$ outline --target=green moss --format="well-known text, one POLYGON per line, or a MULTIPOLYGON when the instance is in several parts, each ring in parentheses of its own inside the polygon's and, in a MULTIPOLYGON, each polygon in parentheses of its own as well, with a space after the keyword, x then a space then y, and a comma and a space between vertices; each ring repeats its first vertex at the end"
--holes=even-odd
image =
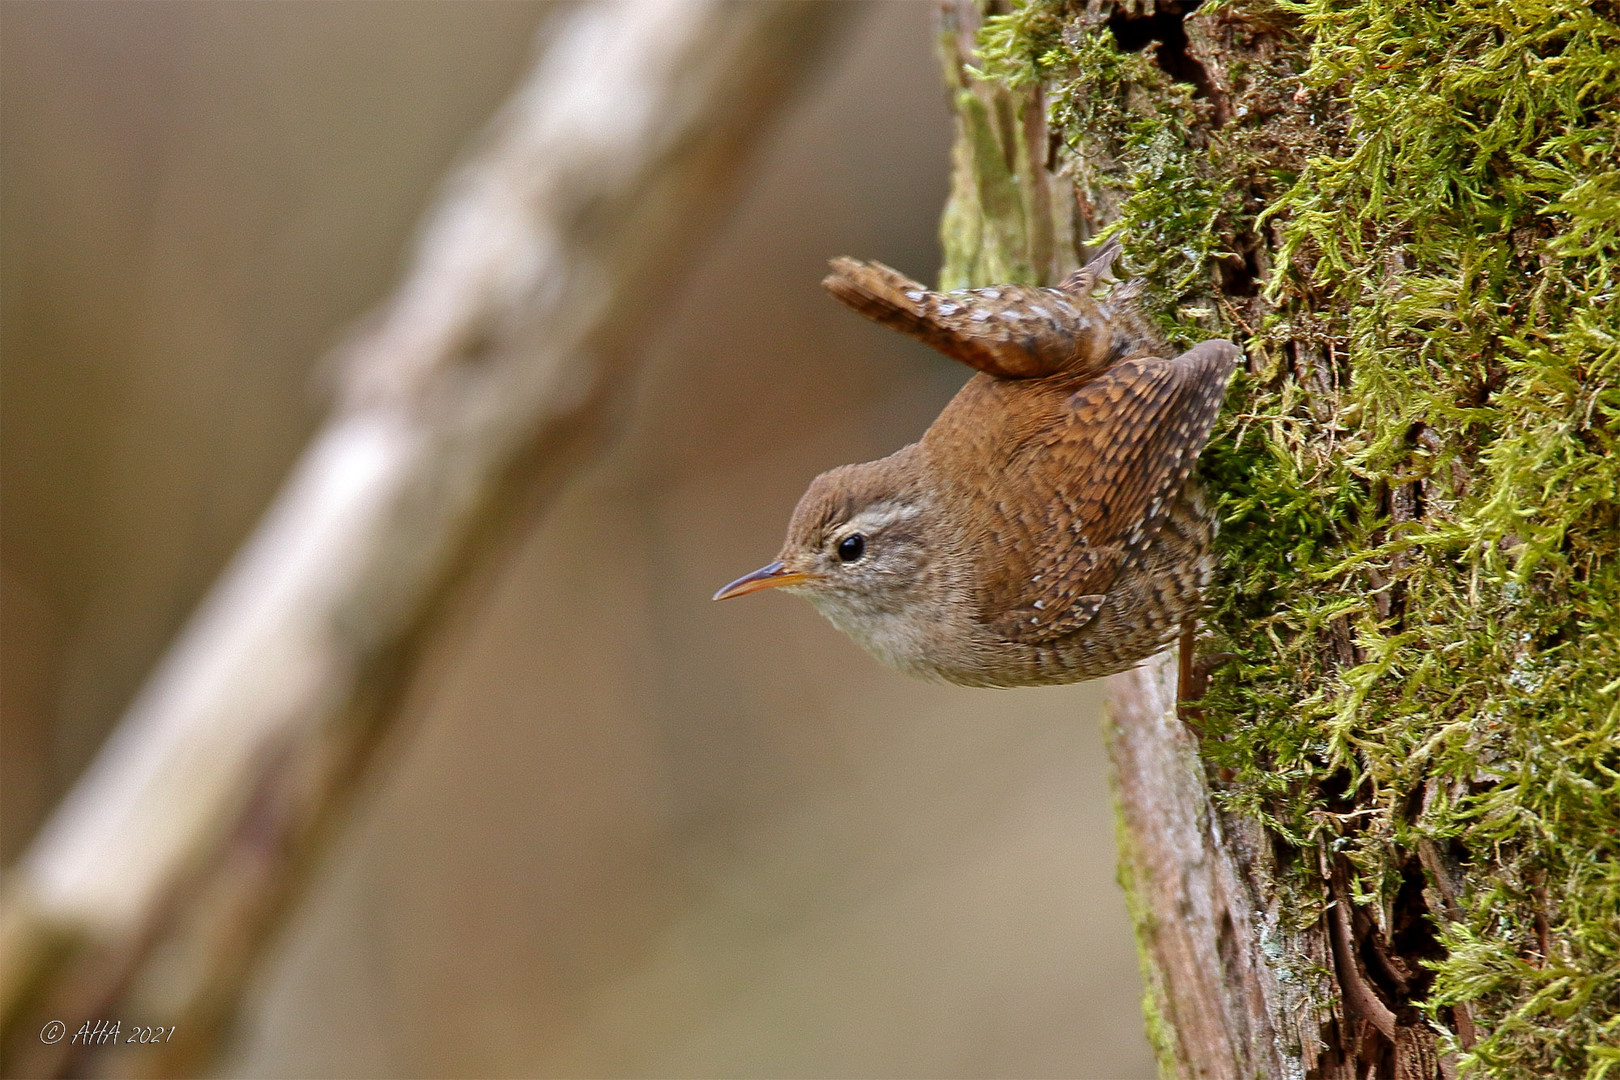
MULTIPOLYGON (((1227 778, 1218 797, 1302 849, 1324 844, 1354 866, 1356 902, 1388 908, 1401 896, 1440 895, 1416 856, 1421 840, 1459 859, 1462 889, 1449 916, 1429 903, 1428 981, 1421 1007, 1443 1022, 1463 1003, 1483 1036, 1461 1060, 1479 1076, 1592 1076, 1620 1073, 1620 503, 1620 20, 1614 3, 1531 0, 1253 2, 1208 6, 1189 22, 1228 35, 1225 111, 1161 71, 1148 52, 1122 53, 1099 18, 1060 3, 1030 4, 990 21, 980 39, 985 70, 1007 88, 1041 88, 1087 216, 1126 241, 1126 268, 1147 278, 1149 302, 1175 340, 1222 334, 1243 342, 1251 360, 1201 466, 1224 519, 1210 648, 1239 652, 1207 698, 1206 759, 1227 778)), ((1302 859, 1282 891, 1319 897, 1314 859, 1302 859)), ((961 280, 984 280, 982 252, 961 280)))
POLYGON ((1459 844, 1468 861, 1462 919, 1440 921, 1430 1008, 1467 1002, 1486 1036, 1464 1061, 1495 1075, 1576 1075, 1598 1068, 1589 1048, 1611 1039, 1620 997, 1620 663, 1620 459, 1615 453, 1620 426, 1620 209, 1611 194, 1620 178, 1620 28, 1580 4, 1463 4, 1443 9, 1417 3, 1365 5, 1319 3, 1297 7, 1313 40, 1306 87, 1336 99, 1348 122, 1342 146, 1309 162, 1296 184, 1267 207, 1283 241, 1268 293, 1282 316, 1260 335, 1268 349, 1299 348, 1292 323, 1304 315, 1328 352, 1307 362, 1330 369, 1305 402, 1295 380, 1252 381, 1208 462, 1227 524, 1216 626, 1248 662, 1222 681, 1209 758, 1238 774, 1228 798, 1300 841, 1325 833, 1359 870, 1364 899, 1390 903, 1414 868, 1417 838, 1459 844), (1334 816, 1324 789, 1351 792, 1359 825, 1334 816), (1551 957, 1539 957, 1537 916, 1550 921, 1551 957), (1257 650, 1251 626, 1268 632, 1257 650))

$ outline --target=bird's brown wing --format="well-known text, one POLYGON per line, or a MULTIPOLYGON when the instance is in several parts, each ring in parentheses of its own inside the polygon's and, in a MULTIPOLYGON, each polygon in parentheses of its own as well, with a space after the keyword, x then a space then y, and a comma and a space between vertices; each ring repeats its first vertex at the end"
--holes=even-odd
POLYGON ((985 560, 996 572, 985 576, 979 609, 983 620, 1008 640, 1036 643, 1074 632, 1091 619, 1103 603, 1121 566, 1156 532, 1163 510, 1179 493, 1211 431, 1239 351, 1231 342, 1213 339, 1173 359, 1146 357, 1123 361, 1070 396, 1064 418, 1043 437, 1033 440, 1013 467, 1030 482, 1005 486, 989 536, 1002 549, 985 560))
MULTIPOLYGON (((884 264, 837 257, 822 285, 836 298, 872 320, 901 331, 978 370, 1002 378, 1019 379, 1041 377, 1074 370, 1078 362, 1094 353, 1088 336, 1109 332, 1084 292, 1019 285, 1004 285, 943 293, 930 290, 884 264)), ((1081 271, 1072 276, 1075 286, 1089 291, 1097 275, 1081 271)))

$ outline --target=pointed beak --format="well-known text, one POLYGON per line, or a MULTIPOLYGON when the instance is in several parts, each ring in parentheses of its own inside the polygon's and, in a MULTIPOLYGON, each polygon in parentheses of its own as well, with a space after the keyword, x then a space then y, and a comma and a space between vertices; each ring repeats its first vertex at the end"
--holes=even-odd
POLYGON ((770 588, 806 582, 813 579, 813 575, 787 571, 781 562, 773 562, 763 567, 743 576, 723 587, 713 595, 712 600, 721 600, 740 596, 770 588))

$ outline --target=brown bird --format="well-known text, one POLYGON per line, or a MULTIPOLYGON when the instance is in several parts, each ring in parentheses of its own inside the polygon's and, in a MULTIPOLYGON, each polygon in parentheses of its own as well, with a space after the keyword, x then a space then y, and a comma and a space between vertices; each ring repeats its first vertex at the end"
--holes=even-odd
POLYGON ((1211 339, 1174 358, 1157 330, 1133 307, 1134 283, 1116 286, 1101 300, 1090 296, 1120 251, 1115 242, 1056 289, 1015 285, 936 293, 881 264, 838 258, 823 284, 834 296, 870 318, 909 334, 978 370, 918 441, 880 460, 837 468, 816 477, 797 506, 778 560, 721 588, 717 600, 777 587, 802 596, 880 660, 911 673, 968 685, 1000 687, 1075 682, 1129 669, 1158 651, 1194 620, 1211 568, 1209 546, 1215 527, 1191 470, 1211 431, 1239 350, 1228 341, 1211 339))

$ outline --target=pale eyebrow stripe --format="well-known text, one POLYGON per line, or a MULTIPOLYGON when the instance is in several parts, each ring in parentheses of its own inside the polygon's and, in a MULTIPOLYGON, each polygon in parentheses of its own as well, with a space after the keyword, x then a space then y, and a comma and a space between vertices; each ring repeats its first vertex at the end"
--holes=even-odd
POLYGON ((871 507, 852 517, 848 523, 849 528, 876 530, 914 517, 920 512, 918 507, 904 504, 890 503, 871 507))

